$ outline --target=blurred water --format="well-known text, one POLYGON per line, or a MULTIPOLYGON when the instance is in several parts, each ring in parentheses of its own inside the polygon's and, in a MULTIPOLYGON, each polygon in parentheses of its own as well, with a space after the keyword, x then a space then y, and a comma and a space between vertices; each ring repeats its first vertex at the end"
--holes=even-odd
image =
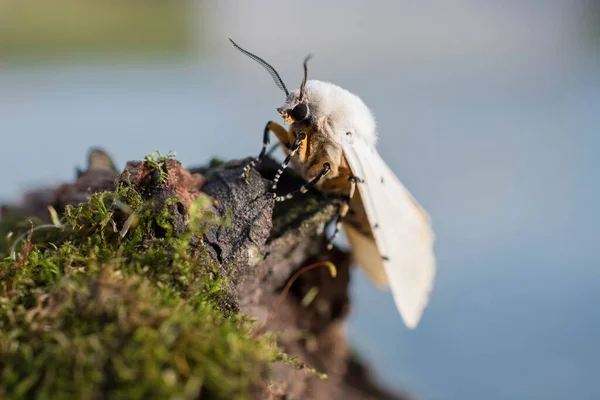
MULTIPOLYGON (((600 399, 600 388, 596 382, 600 364, 600 319, 596 308, 600 298, 600 258, 597 253, 600 223, 598 176, 600 139, 600 72, 598 59, 567 46, 565 52, 555 52, 551 46, 528 61, 517 61, 530 50, 527 46, 510 61, 504 52, 440 66, 434 62, 404 69, 403 61, 371 62, 347 68, 339 68, 345 58, 322 50, 311 64, 310 76, 329 79, 359 94, 376 113, 383 157, 433 217, 439 273, 432 300, 417 331, 406 331, 388 293, 374 289, 359 271, 353 281, 354 308, 348 331, 354 346, 373 366, 387 385, 412 392, 423 399, 600 399)), ((264 72, 234 53, 221 60, 147 65, 61 65, 0 70, 0 200, 15 199, 26 189, 73 179, 75 165, 84 165, 87 149, 94 144, 107 148, 120 166, 157 148, 164 152, 175 149, 184 165, 201 164, 214 155, 228 159, 258 153, 265 120, 276 118, 275 108, 284 100, 264 72)), ((299 78, 301 54, 293 60, 285 57, 281 75, 299 78)))

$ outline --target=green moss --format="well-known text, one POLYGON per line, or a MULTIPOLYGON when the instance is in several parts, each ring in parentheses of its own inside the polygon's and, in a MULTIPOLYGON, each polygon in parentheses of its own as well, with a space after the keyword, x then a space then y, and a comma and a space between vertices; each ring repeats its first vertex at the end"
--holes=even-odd
POLYGON ((5 334, 0 335, 0 364, 2 384, 6 395, 17 397, 56 398, 72 396, 79 398, 119 398, 134 399, 157 398, 196 398, 200 388, 218 398, 243 398, 250 386, 261 378, 258 363, 270 361, 276 354, 266 339, 252 339, 252 325, 241 317, 226 317, 207 302, 200 302, 192 307, 172 291, 157 288, 138 278, 127 279, 117 270, 106 267, 97 275, 63 276, 49 290, 38 293, 32 307, 14 307, 15 300, 5 301, 0 306, 0 316, 5 334))
MULTIPOLYGON (((254 384, 259 384, 269 364, 283 357, 271 339, 256 334, 253 322, 246 317, 223 306, 220 289, 223 283, 217 268, 201 247, 191 245, 191 238, 224 221, 211 212, 210 201, 202 196, 189 208, 188 230, 182 234, 173 233, 168 204, 176 199, 168 200, 160 210, 147 202, 130 185, 122 184, 113 192, 95 193, 87 202, 76 207, 68 206, 60 221, 60 228, 34 232, 15 246, 15 238, 32 227, 30 223, 11 216, 0 224, 0 255, 3 259, 0 267, 0 398, 161 398, 194 399, 201 390, 211 398, 231 399, 248 398, 254 384), (15 256, 11 257, 11 247, 15 247, 15 256)), ((145 160, 147 164, 161 170, 164 159, 160 156, 145 160)))
POLYGON ((277 360, 282 362, 293 367, 298 370, 305 370, 316 375, 322 380, 326 379, 328 378, 327 374, 321 373, 315 369, 308 366, 304 363, 300 362, 297 358, 291 357, 285 353, 281 353, 277 356, 277 360))
POLYGON ((154 152, 146 156, 144 160, 145 164, 153 170, 157 170, 161 172, 157 181, 161 183, 166 183, 168 179, 168 175, 164 164, 166 160, 175 158, 175 152, 170 152, 163 156, 157 149, 154 152))

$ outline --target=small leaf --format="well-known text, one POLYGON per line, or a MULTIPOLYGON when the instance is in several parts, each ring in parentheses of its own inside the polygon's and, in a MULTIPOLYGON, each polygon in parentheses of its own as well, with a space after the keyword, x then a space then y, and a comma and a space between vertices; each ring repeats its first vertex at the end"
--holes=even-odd
POLYGON ((51 205, 50 205, 47 207, 51 217, 51 220, 54 226, 59 227, 59 228, 63 226, 62 225, 60 222, 60 219, 57 212, 53 206, 51 205))

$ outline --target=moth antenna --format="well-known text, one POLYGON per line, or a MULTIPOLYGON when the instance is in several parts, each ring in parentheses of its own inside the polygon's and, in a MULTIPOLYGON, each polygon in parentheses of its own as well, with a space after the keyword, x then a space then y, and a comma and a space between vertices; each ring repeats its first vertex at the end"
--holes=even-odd
POLYGON ((303 64, 304 72, 304 77, 301 85, 299 97, 299 103, 303 100, 307 78, 307 65, 308 61, 312 58, 313 54, 309 54, 304 60, 303 64))
POLYGON ((247 51, 239 46, 229 37, 230 42, 234 45, 234 47, 244 54, 257 62, 262 66, 269 72, 277 86, 288 96, 289 92, 282 79, 276 70, 268 63, 261 58, 247 51))

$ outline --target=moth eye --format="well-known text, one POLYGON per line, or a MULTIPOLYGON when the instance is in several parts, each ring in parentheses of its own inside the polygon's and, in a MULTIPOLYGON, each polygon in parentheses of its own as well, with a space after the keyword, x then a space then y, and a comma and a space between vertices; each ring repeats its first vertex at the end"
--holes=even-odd
POLYGON ((301 103, 297 105, 296 105, 293 110, 289 113, 292 118, 296 121, 300 121, 305 119, 307 117, 308 113, 308 106, 305 104, 301 103))

